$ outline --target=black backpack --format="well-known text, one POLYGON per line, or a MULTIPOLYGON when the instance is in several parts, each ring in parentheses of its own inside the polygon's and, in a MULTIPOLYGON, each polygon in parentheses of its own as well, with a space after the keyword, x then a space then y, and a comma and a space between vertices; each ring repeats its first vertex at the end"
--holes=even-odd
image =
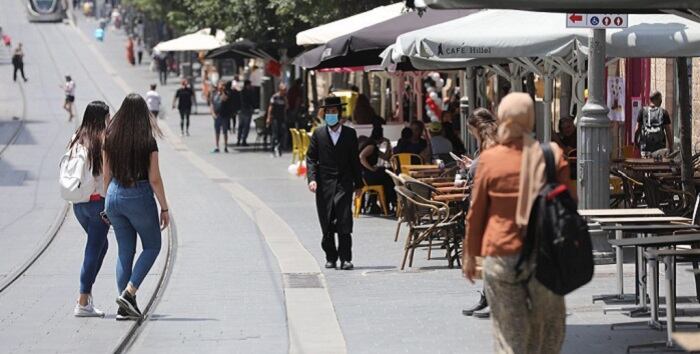
POLYGON ((537 263, 533 274, 539 282, 554 293, 563 296, 587 283, 592 279, 594 268, 592 249, 592 245, 586 221, 578 214, 576 203, 568 191, 568 187, 557 182, 556 177, 555 158, 550 144, 540 144, 545 157, 547 181, 534 202, 529 219, 526 236, 521 254, 516 265, 516 271, 518 275, 522 270, 522 265, 527 261, 532 259, 537 263))
POLYGON ((666 139, 665 132, 663 128, 664 122, 664 110, 659 107, 645 107, 642 114, 643 120, 642 118, 641 140, 642 150, 647 151, 655 151, 664 148, 666 145, 666 139))

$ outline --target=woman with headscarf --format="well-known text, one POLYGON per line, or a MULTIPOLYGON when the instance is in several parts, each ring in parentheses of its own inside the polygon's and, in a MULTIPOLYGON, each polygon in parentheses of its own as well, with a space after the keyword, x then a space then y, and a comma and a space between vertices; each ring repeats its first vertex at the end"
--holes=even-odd
MULTIPOLYGON (((484 256, 483 273, 486 293, 493 321, 494 351, 498 353, 559 353, 564 339, 565 323, 565 299, 546 289, 532 274, 535 265, 529 260, 523 271, 517 274, 515 268, 521 250, 531 208, 537 195, 545 182, 545 165, 543 153, 540 146, 531 136, 534 125, 534 104, 529 95, 522 93, 511 93, 503 99, 498 110, 499 127, 497 135, 498 145, 482 152, 472 191, 472 202, 468 216, 468 234, 465 249, 467 254, 463 268, 464 275, 472 282, 476 275, 475 256, 484 256)), ((550 144, 555 155, 558 182, 569 185, 568 164, 557 144, 550 144)))

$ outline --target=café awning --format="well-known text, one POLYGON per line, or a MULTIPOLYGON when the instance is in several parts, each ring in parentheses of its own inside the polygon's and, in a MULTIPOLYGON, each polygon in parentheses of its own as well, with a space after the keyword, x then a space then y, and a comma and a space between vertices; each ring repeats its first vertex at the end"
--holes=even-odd
POLYGON ((420 15, 416 12, 410 12, 404 13, 399 16, 333 39, 318 47, 304 53, 295 59, 295 64, 307 68, 314 69, 340 67, 377 65, 381 63, 379 55, 385 48, 396 41, 397 36, 407 32, 445 22, 472 14, 476 10, 430 10, 420 15))
POLYGON ((332 39, 398 16, 404 12, 404 6, 403 2, 378 7, 368 11, 345 18, 297 33, 296 39, 297 45, 303 46, 324 44, 332 39))
MULTIPOLYGON (((393 48, 384 52, 385 60, 389 55, 394 62, 405 56, 417 67, 422 63, 438 65, 442 62, 454 65, 463 60, 466 65, 469 60, 477 58, 516 58, 529 57, 548 58, 569 56, 577 50, 587 53, 589 29, 581 29, 565 28, 565 14, 559 13, 523 11, 517 10, 486 10, 476 14, 404 34, 398 37, 393 48), (492 28, 501 28, 494 32, 492 28)), ((614 29, 606 31, 607 55, 611 57, 689 57, 700 56, 700 23, 677 16, 665 14, 630 14, 628 19, 629 27, 624 29, 614 29)))
POLYGON ((184 35, 174 39, 158 43, 154 48, 155 50, 163 52, 174 51, 195 51, 212 50, 226 44, 226 33, 221 30, 216 30, 212 36, 212 30, 209 28, 205 28, 196 32, 184 35))

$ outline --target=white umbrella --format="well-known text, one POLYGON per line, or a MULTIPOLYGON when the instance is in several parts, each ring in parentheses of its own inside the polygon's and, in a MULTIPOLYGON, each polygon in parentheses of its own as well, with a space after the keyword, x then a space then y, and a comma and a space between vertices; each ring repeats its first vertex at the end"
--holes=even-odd
MULTIPOLYGON (((394 47, 388 49, 382 54, 385 62, 396 61, 402 57, 417 59, 414 64, 438 64, 442 62, 451 66, 475 58, 566 57, 578 49, 587 54, 589 29, 574 29, 565 27, 565 14, 509 10, 487 10, 470 16, 404 34, 398 37, 394 47)), ((700 24, 674 15, 656 14, 630 14, 628 19, 629 27, 625 29, 615 29, 606 31, 607 55, 611 57, 689 57, 700 56, 700 24)))
POLYGON ((214 49, 222 46, 226 44, 225 38, 227 34, 221 30, 216 31, 215 35, 211 35, 211 29, 205 28, 193 33, 184 35, 180 37, 157 44, 154 49, 161 52, 174 51, 205 51, 214 49))
POLYGON ((297 45, 317 45, 324 44, 335 38, 351 33, 372 25, 389 20, 402 14, 404 9, 404 3, 400 2, 391 5, 381 6, 368 11, 345 18, 303 31, 298 33, 296 37, 297 45))

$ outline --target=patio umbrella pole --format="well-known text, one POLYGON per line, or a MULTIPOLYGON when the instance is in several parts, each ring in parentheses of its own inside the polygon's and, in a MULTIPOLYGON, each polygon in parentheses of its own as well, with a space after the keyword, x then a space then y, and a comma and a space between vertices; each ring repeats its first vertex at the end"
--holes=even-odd
MULTIPOLYGON (((688 64, 686 57, 678 57, 676 62, 679 84, 680 125, 680 144, 681 168, 682 188, 684 192, 689 193, 694 196, 697 194, 693 180, 692 153, 691 149, 692 141, 692 126, 690 109, 691 105, 689 94, 688 64)), ((686 195, 685 198, 685 206, 692 207, 694 199, 686 195)))
POLYGON ((588 65, 589 95, 588 101, 584 106, 579 124, 577 153, 578 169, 578 187, 579 209, 598 209, 609 208, 609 173, 611 140, 609 131, 610 121, 607 116, 608 110, 604 101, 604 77, 606 48, 606 34, 604 29, 593 29, 589 37, 589 61, 588 65))

